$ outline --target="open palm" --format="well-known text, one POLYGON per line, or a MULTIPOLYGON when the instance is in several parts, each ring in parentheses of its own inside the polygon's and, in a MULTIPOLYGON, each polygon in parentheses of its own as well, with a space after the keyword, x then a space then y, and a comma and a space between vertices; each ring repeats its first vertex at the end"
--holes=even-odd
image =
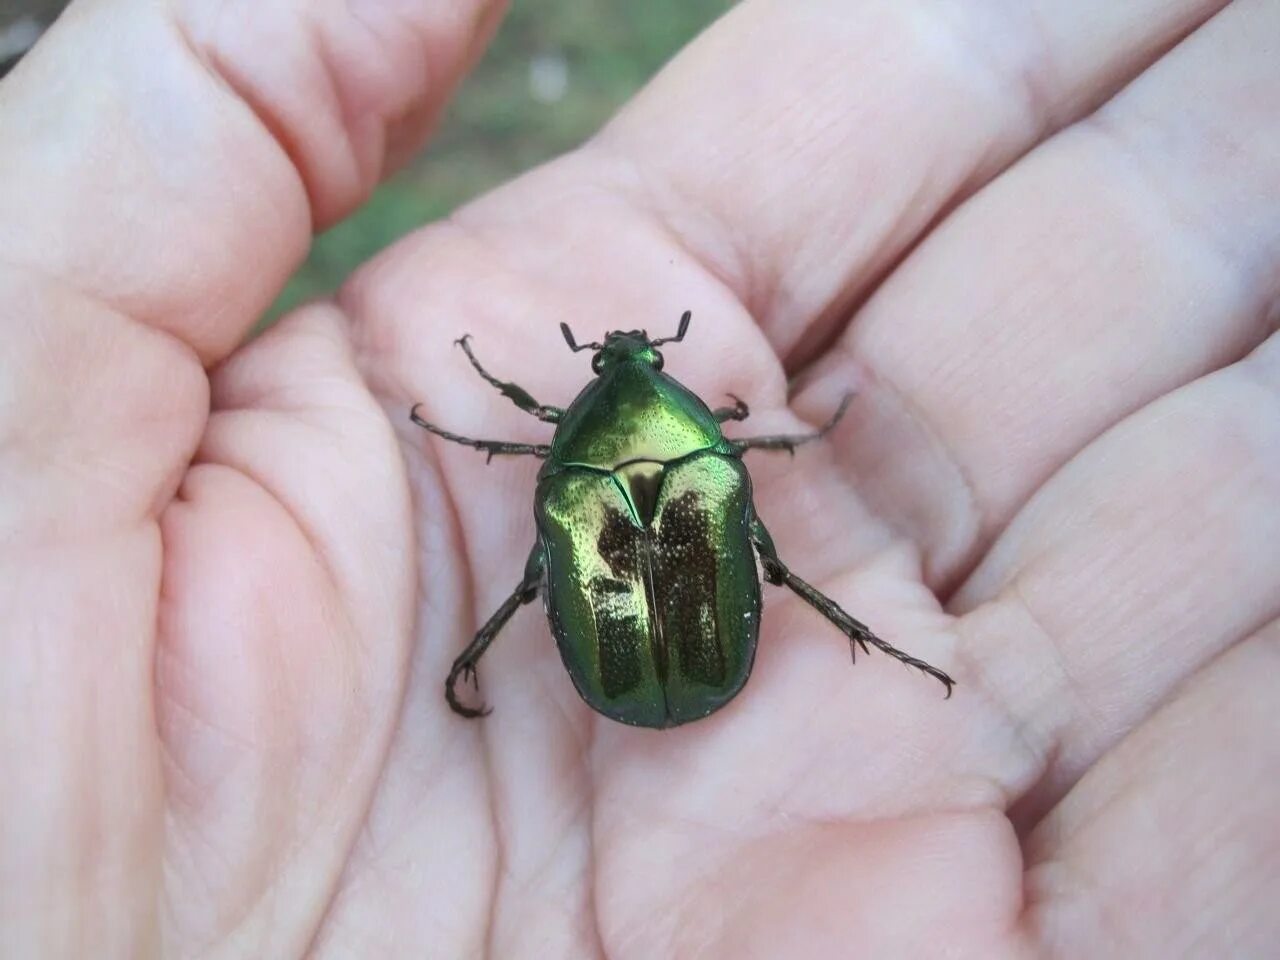
POLYGON ((1280 636, 1280 346, 1273 337, 1280 245, 1277 7, 1258 1, 934 5, 746 2, 694 44, 590 144, 399 243, 353 277, 334 303, 307 306, 249 345, 237 346, 302 254, 312 229, 344 216, 419 141, 496 18, 449 3, 157 7, 123 2, 75 7, 0 90, 0 302, 4 302, 0 684, 0 950, 5 956, 438 957, 1262 956, 1278 937, 1280 745, 1272 697, 1280 636), (460 434, 544 443, 550 432, 478 380, 452 341, 469 332, 486 367, 550 404, 567 404, 590 373, 558 337, 562 319, 588 339, 615 328, 666 332, 686 308, 696 322, 666 368, 714 405, 735 392, 754 408, 738 434, 790 431, 824 419, 851 387, 857 400, 827 442, 788 456, 749 453, 758 506, 785 560, 889 640, 955 675, 956 694, 876 653, 851 666, 843 637, 792 595, 766 586, 759 657, 744 693, 711 718, 669 731, 634 730, 596 716, 574 694, 542 617, 522 610, 482 662, 481 689, 495 713, 476 723, 451 715, 441 694, 451 660, 519 578, 531 542, 534 462, 495 461, 428 436, 407 421, 411 403, 460 434))

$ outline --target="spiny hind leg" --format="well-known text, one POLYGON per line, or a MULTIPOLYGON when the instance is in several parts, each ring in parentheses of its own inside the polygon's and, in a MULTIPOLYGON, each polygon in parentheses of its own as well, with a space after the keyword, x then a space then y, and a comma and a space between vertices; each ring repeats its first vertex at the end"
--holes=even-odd
POLYGON ((533 601, 539 594, 545 563, 542 545, 538 542, 530 553, 522 580, 481 628, 471 642, 453 663, 445 685, 446 700, 453 711, 463 717, 476 718, 492 712, 482 703, 477 707, 468 707, 459 700, 455 689, 458 679, 469 680, 478 692, 477 666, 480 659, 501 630, 520 607, 533 601))
POLYGON ((891 645, 877 636, 865 625, 851 616, 833 600, 791 572, 778 556, 770 535, 757 516, 752 519, 752 540, 761 559, 765 579, 772 584, 788 587, 829 620, 850 639, 852 651, 859 645, 866 653, 868 646, 872 646, 905 664, 919 670, 941 682, 946 689, 946 697, 950 697, 955 681, 942 670, 891 645))

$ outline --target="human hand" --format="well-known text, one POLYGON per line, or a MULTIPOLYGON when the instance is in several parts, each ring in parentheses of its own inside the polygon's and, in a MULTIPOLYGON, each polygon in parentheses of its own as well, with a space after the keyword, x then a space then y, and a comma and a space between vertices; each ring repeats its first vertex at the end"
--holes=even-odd
POLYGON ((498 15, 472 4, 273 6, 84 4, 71 13, 0 88, 0 299, 4 303, 0 723, 0 922, 4 956, 760 956, 1260 956, 1277 940, 1279 739, 1271 703, 1280 610, 1280 418, 1276 414, 1280 158, 1275 6, 1217 2, 1064 5, 745 4, 694 44, 594 141, 398 244, 354 276, 335 302, 306 306, 251 343, 240 344, 304 253, 311 231, 348 213, 421 138, 498 15), (522 612, 481 665, 490 718, 471 724, 448 713, 441 687, 450 662, 516 580, 531 538, 532 463, 500 462, 433 440, 406 421, 412 401, 458 432, 542 442, 549 432, 479 382, 450 341, 470 331, 487 366, 548 403, 566 403, 588 374, 557 336, 561 319, 583 334, 669 324, 686 308, 696 324, 667 367, 713 404, 730 390, 751 401, 753 432, 823 419, 850 385, 858 398, 825 447, 751 462, 759 507, 785 559, 888 639, 952 672, 956 695, 874 653, 850 667, 843 637, 790 595, 768 588, 755 676, 734 703, 706 720, 663 733, 626 728, 594 716, 575 695, 540 616, 522 612))

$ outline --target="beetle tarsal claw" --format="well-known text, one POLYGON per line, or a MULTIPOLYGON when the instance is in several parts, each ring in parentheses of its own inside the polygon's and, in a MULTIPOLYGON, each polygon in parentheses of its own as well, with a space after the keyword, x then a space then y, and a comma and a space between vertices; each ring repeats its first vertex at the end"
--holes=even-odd
POLYGON ((474 688, 478 693, 478 673, 475 665, 469 661, 454 665, 446 682, 446 698, 451 708, 457 713, 464 717, 471 719, 483 717, 492 712, 488 706, 482 703, 477 707, 468 707, 457 698, 456 686, 459 676, 465 682, 469 680, 474 688))
POLYGON ((944 685, 945 689, 945 694, 944 699, 950 699, 952 695, 955 682, 949 675, 942 671, 935 668, 930 668, 925 671, 944 685))
POLYGON ((950 675, 926 662, 913 657, 899 658, 905 666, 915 668, 943 684, 945 691, 944 699, 951 699, 955 681, 950 675))

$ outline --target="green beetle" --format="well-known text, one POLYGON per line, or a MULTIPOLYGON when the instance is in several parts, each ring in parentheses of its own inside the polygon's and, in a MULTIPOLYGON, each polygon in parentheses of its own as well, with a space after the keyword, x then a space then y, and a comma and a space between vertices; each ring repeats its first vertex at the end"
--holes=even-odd
POLYGON ((558 426, 549 445, 469 439, 439 428, 411 409, 411 421, 441 437, 495 455, 532 455, 543 459, 534 500, 538 539, 528 558, 522 580, 455 661, 445 684, 448 704, 463 717, 481 717, 489 710, 463 705, 455 689, 460 677, 476 683, 476 664, 514 611, 541 594, 562 659, 580 695, 593 709, 615 720, 642 727, 665 728, 703 718, 723 706, 743 688, 753 665, 761 612, 759 558, 764 580, 789 587, 849 637, 852 649, 874 647, 942 681, 949 697, 954 682, 946 673, 888 644, 787 568, 755 511, 743 453, 751 449, 788 450, 826 435, 848 408, 848 395, 826 425, 814 433, 731 440, 723 435, 721 423, 748 417, 748 405, 734 396, 735 406, 714 410, 664 372, 659 346, 684 339, 692 313, 683 313, 675 336, 651 340, 645 331, 609 332, 602 343, 577 344, 567 324, 560 327, 571 350, 592 349, 594 378, 566 410, 542 405, 520 386, 493 378, 476 359, 466 335, 458 341, 477 373, 521 409, 558 426))

